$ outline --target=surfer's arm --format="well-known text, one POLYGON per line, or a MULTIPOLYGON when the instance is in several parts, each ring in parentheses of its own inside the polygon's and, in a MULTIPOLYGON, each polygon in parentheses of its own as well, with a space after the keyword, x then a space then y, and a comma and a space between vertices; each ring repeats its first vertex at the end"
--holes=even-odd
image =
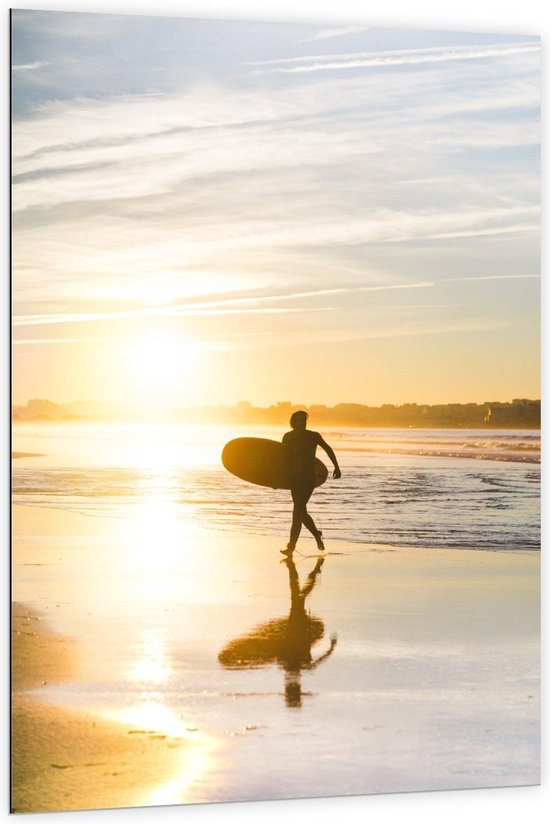
POLYGON ((336 634, 331 636, 331 641, 329 649, 324 653, 316 660, 311 662, 309 669, 315 669, 320 663, 331 655, 337 643, 337 638, 336 634))
POLYGON ((329 458, 332 462, 334 466, 333 478, 341 478, 341 471, 337 459, 333 450, 327 442, 319 434, 319 439, 318 444, 326 453, 329 458))

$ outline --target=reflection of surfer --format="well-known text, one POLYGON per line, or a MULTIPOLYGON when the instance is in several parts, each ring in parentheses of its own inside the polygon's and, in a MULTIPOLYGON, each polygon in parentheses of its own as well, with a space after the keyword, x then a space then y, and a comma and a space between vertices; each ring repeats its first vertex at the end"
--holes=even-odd
POLYGON ((324 660, 330 656, 337 643, 337 636, 332 634, 329 648, 315 659, 312 655, 312 647, 324 636, 324 624, 320 619, 307 613, 304 602, 313 589, 325 559, 320 556, 302 588, 300 584, 295 564, 291 558, 287 559, 291 597, 291 605, 288 617, 267 622, 251 630, 247 635, 229 642, 219 655, 219 661, 225 668, 252 669, 275 662, 285 671, 285 700, 288 707, 300 707, 302 701, 301 674, 302 670, 313 670, 324 660))
POLYGON ((295 564, 289 556, 287 561, 291 593, 291 608, 288 621, 288 628, 283 640, 280 656, 281 662, 285 670, 285 695, 287 706, 296 707, 301 706, 301 669, 313 670, 324 660, 330 656, 337 642, 337 635, 332 635, 329 649, 314 660, 311 653, 311 646, 322 637, 324 629, 322 623, 306 614, 305 605, 305 600, 314 587, 316 578, 319 573, 324 562, 324 558, 319 558, 316 565, 308 577, 305 584, 301 589, 295 564), (315 626, 319 623, 320 627, 315 626))
POLYGON ((290 418, 291 430, 284 435, 282 440, 287 449, 289 463, 291 491, 294 507, 289 542, 283 553, 290 555, 294 551, 303 523, 316 540, 317 546, 320 550, 324 550, 321 531, 316 526, 312 518, 307 511, 307 504, 315 487, 314 472, 315 453, 317 446, 322 447, 334 465, 333 478, 341 478, 341 472, 334 452, 319 433, 306 429, 308 414, 304 411, 296 411, 290 418))

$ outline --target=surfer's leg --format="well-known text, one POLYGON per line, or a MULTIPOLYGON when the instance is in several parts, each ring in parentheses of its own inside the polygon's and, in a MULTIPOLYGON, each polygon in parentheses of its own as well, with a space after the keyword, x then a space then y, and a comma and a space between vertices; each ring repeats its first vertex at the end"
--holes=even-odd
POLYGON ((304 500, 303 490, 298 486, 296 486, 291 488, 292 499, 294 504, 292 522, 289 543, 289 548, 294 548, 296 544, 300 534, 307 500, 304 500))
POLYGON ((307 491, 307 495, 304 510, 304 514, 302 522, 311 533, 316 541, 318 549, 323 550, 325 549, 322 539, 322 532, 318 530, 311 516, 307 511, 307 503, 311 496, 315 486, 311 486, 307 491))
POLYGON ((322 532, 318 530, 313 520, 307 511, 302 523, 306 526, 306 527, 311 533, 315 539, 317 544, 318 549, 324 550, 325 548, 322 538, 322 532))
POLYGON ((304 511, 304 505, 301 500, 300 490, 292 489, 292 499, 294 502, 294 507, 292 511, 292 525, 290 528, 290 538, 289 545, 294 548, 302 530, 302 519, 304 511))
POLYGON ((322 532, 318 530, 311 516, 307 512, 303 519, 303 523, 313 536, 315 538, 317 545, 318 549, 324 550, 324 545, 322 539, 322 532))

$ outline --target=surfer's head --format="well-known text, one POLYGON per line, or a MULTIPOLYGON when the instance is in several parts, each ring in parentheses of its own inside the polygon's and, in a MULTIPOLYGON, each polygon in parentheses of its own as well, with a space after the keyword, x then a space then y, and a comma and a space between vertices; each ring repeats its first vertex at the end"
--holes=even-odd
POLYGON ((303 430, 306 428, 308 416, 308 413, 304 411, 297 411, 292 414, 290 420, 290 424, 293 430, 303 430))
POLYGON ((296 671, 287 671, 285 674, 285 702, 287 707, 292 708, 300 708, 302 705, 302 694, 301 689, 300 670, 296 671))

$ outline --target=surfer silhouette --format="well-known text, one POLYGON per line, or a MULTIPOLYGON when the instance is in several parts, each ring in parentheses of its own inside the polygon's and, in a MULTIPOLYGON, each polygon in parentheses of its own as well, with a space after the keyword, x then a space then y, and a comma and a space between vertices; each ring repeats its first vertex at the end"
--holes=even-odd
POLYGON ((282 661, 285 671, 285 699, 288 707, 300 707, 302 694, 301 683, 301 670, 306 669, 311 671, 332 654, 337 642, 336 634, 331 635, 330 647, 314 660, 311 653, 311 646, 324 635, 324 628, 322 622, 306 613, 305 600, 314 587, 318 575, 324 562, 324 557, 319 558, 314 568, 308 577, 304 586, 300 587, 299 579, 296 567, 290 555, 287 561, 291 594, 291 607, 288 620, 287 631, 284 647, 284 656, 282 661))
POLYGON ((341 478, 341 472, 334 451, 318 432, 307 430, 307 424, 308 414, 304 411, 298 411, 293 413, 290 419, 291 430, 283 436, 282 443, 286 446, 290 475, 290 486, 293 503, 293 514, 289 541, 286 548, 280 552, 291 557, 294 550, 301 531, 302 524, 309 530, 316 540, 317 546, 322 552, 325 548, 322 538, 322 532, 318 530, 311 516, 307 510, 307 504, 315 487, 314 474, 314 462, 317 445, 323 448, 334 466, 333 478, 341 478))
POLYGON ((257 626, 245 635, 230 641, 219 654, 218 659, 226 669, 254 669, 276 663, 284 670, 285 702, 288 707, 299 708, 302 704, 301 674, 303 670, 311 671, 331 655, 337 643, 337 634, 331 635, 329 648, 315 659, 312 654, 312 647, 323 638, 325 629, 322 621, 317 617, 310 614, 306 607, 306 599, 313 589, 324 562, 324 557, 319 557, 304 585, 300 586, 299 576, 291 556, 286 560, 289 576, 291 602, 288 617, 272 620, 257 626))

